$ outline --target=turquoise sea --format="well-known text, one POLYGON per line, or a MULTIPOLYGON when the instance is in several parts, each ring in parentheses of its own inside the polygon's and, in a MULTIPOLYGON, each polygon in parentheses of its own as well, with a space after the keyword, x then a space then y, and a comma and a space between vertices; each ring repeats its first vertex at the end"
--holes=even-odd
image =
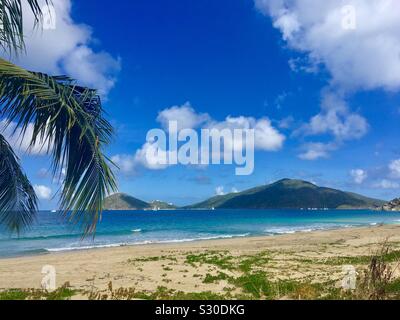
POLYGON ((57 213, 47 212, 40 212, 37 221, 30 229, 19 236, 11 235, 5 231, 0 231, 0 257, 5 257, 40 254, 95 248, 156 243, 173 243, 212 239, 284 234, 317 230, 335 229, 383 224, 400 224, 400 212, 382 212, 362 210, 358 211, 350 210, 311 211, 291 210, 231 210, 197 211, 175 210, 177 211, 135 211, 105 212, 97 230, 96 237, 82 240, 80 230, 64 222, 57 213))

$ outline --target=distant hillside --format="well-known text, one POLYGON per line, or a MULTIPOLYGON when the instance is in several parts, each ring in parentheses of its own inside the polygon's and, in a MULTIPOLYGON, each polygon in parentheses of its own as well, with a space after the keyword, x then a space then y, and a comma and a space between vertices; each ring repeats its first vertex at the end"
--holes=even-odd
POLYGON ((141 210, 146 209, 151 207, 148 203, 141 200, 135 198, 126 194, 121 193, 117 193, 110 196, 105 199, 103 207, 104 210, 141 210))
POLYGON ((122 193, 118 193, 110 196, 105 199, 103 207, 104 210, 116 211, 121 210, 170 210, 178 208, 172 204, 157 200, 149 203, 138 199, 126 194, 122 193))
POLYGON ((149 204, 152 209, 165 210, 169 210, 176 209, 177 207, 171 203, 167 203, 162 201, 156 200, 149 203, 149 204))
POLYGON ((351 209, 374 208, 381 207, 384 203, 384 201, 368 198, 357 194, 324 187, 319 187, 309 182, 298 180, 284 179, 277 182, 267 185, 254 188, 238 193, 233 193, 221 196, 217 196, 200 203, 185 208, 190 209, 207 209, 211 208, 230 209, 271 209, 278 208, 282 209, 317 208, 344 209, 351 209))

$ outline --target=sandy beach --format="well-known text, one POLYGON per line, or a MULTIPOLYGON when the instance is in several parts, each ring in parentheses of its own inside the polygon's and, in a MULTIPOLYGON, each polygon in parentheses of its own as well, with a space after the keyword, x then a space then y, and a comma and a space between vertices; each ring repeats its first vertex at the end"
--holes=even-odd
POLYGON ((204 281, 206 276, 216 276, 222 270, 231 277, 240 276, 240 270, 222 265, 222 261, 233 263, 240 257, 246 257, 251 265, 250 257, 259 257, 261 261, 253 260, 258 269, 266 272, 271 280, 295 280, 300 281, 306 279, 313 282, 340 281, 343 265, 353 257, 370 256, 387 238, 396 251, 400 246, 400 224, 362 228, 350 228, 338 230, 299 233, 277 236, 229 239, 158 245, 146 245, 76 251, 7 259, 0 259, 0 289, 21 288, 40 288, 42 276, 41 271, 43 266, 50 265, 56 267, 57 287, 67 282, 75 289, 86 290, 105 290, 111 281, 114 288, 133 288, 137 290, 154 291, 160 286, 185 292, 198 292, 209 291, 219 293, 229 287, 227 281, 204 281), (216 263, 215 256, 221 257, 216 263), (267 255, 269 260, 261 260, 267 255), (344 259, 342 264, 339 259, 344 259))

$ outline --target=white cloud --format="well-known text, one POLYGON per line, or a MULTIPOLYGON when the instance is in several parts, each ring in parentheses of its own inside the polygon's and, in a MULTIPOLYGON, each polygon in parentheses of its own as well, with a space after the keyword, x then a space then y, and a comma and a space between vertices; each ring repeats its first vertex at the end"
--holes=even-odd
MULTIPOLYGON (((213 119, 207 114, 197 113, 188 102, 181 106, 174 106, 161 111, 158 115, 157 120, 166 131, 169 132, 169 125, 171 121, 176 121, 178 125, 178 130, 185 129, 205 129, 230 130, 232 133, 232 138, 234 138, 233 131, 236 129, 254 129, 254 145, 257 150, 273 152, 280 150, 283 146, 286 137, 278 131, 267 117, 258 119, 251 117, 246 117, 242 116, 236 117, 229 116, 223 121, 218 121, 213 119)), ((120 168, 122 173, 128 174, 133 173, 139 167, 143 167, 152 170, 158 170, 167 168, 169 164, 160 164, 160 159, 169 159, 174 151, 158 149, 152 142, 147 142, 132 155, 124 155, 118 154, 112 157, 112 161, 116 163, 120 168)), ((246 146, 232 139, 228 139, 224 141, 224 154, 218 151, 211 154, 212 159, 219 159, 232 152, 234 146, 246 146)))
POLYGON ((160 159, 169 159, 169 151, 162 150, 157 148, 155 144, 150 142, 146 142, 140 149, 136 151, 134 158, 134 163, 139 164, 148 169, 153 170, 158 170, 165 169, 169 165, 160 163, 160 159))
POLYGON ((373 185, 375 188, 384 189, 396 189, 400 188, 400 184, 396 182, 386 179, 382 179, 382 180, 378 182, 373 185))
POLYGON ((29 124, 24 133, 20 128, 16 128, 16 123, 12 122, 7 127, 7 122, 3 119, 0 123, 0 134, 2 134, 12 147, 18 154, 43 155, 47 154, 47 151, 52 149, 52 141, 45 141, 39 140, 32 146, 30 146, 33 134, 34 127, 33 124, 29 124))
POLYGON ((332 84, 349 89, 370 89, 383 88, 389 90, 396 90, 400 88, 400 21, 399 17, 400 7, 400 2, 393 0, 349 0, 345 2, 338 0, 315 1, 311 0, 255 0, 256 7, 262 12, 272 18, 274 27, 280 30, 289 47, 306 55, 310 63, 314 65, 323 64, 332 77, 332 84), (346 28, 343 24, 350 15, 342 10, 345 5, 354 7, 355 28, 346 28))
POLYGON ((400 159, 399 159, 392 161, 389 165, 389 167, 391 175, 395 178, 400 178, 400 159))
POLYGON ((162 110, 158 115, 157 120, 162 126, 166 130, 168 130, 170 121, 176 121, 178 126, 178 131, 182 129, 194 129, 211 120, 210 119, 209 115, 204 113, 202 114, 196 112, 191 106, 190 102, 187 102, 181 106, 175 106, 162 110))
POLYGON ((79 46, 64 59, 64 68, 66 72, 81 83, 85 84, 99 90, 99 93, 104 97, 113 88, 116 82, 116 74, 120 69, 120 59, 114 59, 110 54, 103 52, 95 53, 93 50, 86 46, 79 46))
POLYGON ((281 149, 286 138, 283 134, 279 133, 277 129, 272 126, 271 121, 267 118, 261 118, 263 119, 256 120, 254 125, 255 133, 255 148, 266 151, 277 151, 281 149))
MULTIPOLYGON (((217 188, 216 186, 215 193, 216 195, 221 196, 225 195, 227 193, 223 190, 225 189, 224 186, 218 186, 217 188)), ((232 186, 231 193, 239 193, 238 188, 237 190, 234 186, 233 188, 232 186)))
POLYGON ((213 120, 206 124, 205 128, 212 129, 217 129, 221 130, 228 129, 232 131, 235 129, 254 129, 254 138, 255 148, 259 150, 268 151, 276 151, 280 150, 283 146, 286 137, 273 127, 270 120, 267 117, 258 119, 251 117, 243 117, 245 116, 233 117, 229 116, 223 121, 219 122, 213 120))
POLYGON ((286 11, 286 12, 278 17, 277 18, 274 22, 274 27, 279 28, 282 32, 283 39, 287 41, 291 39, 295 33, 297 33, 300 29, 300 24, 295 13, 292 13, 288 11, 286 11))
MULTIPOLYGON (((289 60, 289 64, 292 70, 315 73, 319 71, 327 72, 330 76, 327 88, 322 93, 321 112, 310 119, 309 123, 301 128, 303 134, 308 135, 331 134, 338 147, 342 142, 363 137, 368 132, 368 122, 360 114, 353 112, 346 102, 347 96, 359 90, 368 90, 381 89, 389 91, 395 91, 400 89, 400 2, 392 0, 349 0, 345 2, 338 0, 315 1, 311 0, 254 0, 257 9, 267 16, 271 17, 273 26, 279 30, 287 46, 295 52, 294 57, 289 60), (342 9, 346 6, 354 9, 354 16, 348 11, 342 9)), ((327 151, 314 151, 300 157, 310 158, 327 156, 327 151)))
POLYGON ((281 149, 285 140, 285 136, 272 126, 271 121, 267 118, 256 119, 252 117, 246 117, 242 116, 236 117, 229 116, 223 121, 217 121, 213 119, 207 114, 201 113, 197 113, 193 108, 189 102, 188 102, 181 106, 174 106, 161 111, 158 116, 157 120, 165 130, 168 130, 170 121, 176 121, 178 124, 178 130, 185 129, 195 129, 200 127, 210 129, 228 129, 232 130, 237 129, 255 129, 255 147, 260 150, 271 151, 276 151, 281 149))
POLYGON ((139 167, 143 167, 150 170, 160 170, 165 169, 169 165, 160 163, 160 159, 168 158, 168 151, 163 151, 159 149, 152 143, 146 142, 141 148, 137 150, 135 154, 131 155, 125 154, 118 154, 111 157, 111 159, 119 168, 121 173, 129 175, 130 174, 134 174, 139 167))
POLYGON ((291 94, 290 92, 283 92, 277 96, 274 101, 274 104, 275 106, 278 110, 282 108, 284 103, 286 100, 291 94))
POLYGON ((281 129, 290 129, 293 124, 294 120, 293 116, 289 116, 282 119, 278 122, 278 127, 281 129))
POLYGON ((44 179, 49 177, 50 171, 49 173, 49 169, 43 168, 41 168, 37 173, 37 177, 40 179, 44 179))
POLYGON ((124 173, 128 174, 133 172, 135 168, 135 160, 134 156, 123 154, 119 154, 112 157, 111 156, 111 161, 115 163, 118 167, 121 172, 124 173))
POLYGON ((40 200, 50 200, 52 195, 52 190, 49 188, 45 186, 41 185, 34 185, 33 187, 36 194, 40 200))
POLYGON ((52 0, 55 10, 55 29, 33 30, 33 17, 28 6, 27 2, 23 2, 25 40, 27 54, 21 54, 19 58, 14 58, 15 62, 30 70, 43 72, 55 75, 66 74, 78 80, 80 84, 98 89, 101 95, 105 96, 114 85, 116 81, 116 75, 120 68, 120 60, 112 57, 109 53, 101 51, 96 51, 90 46, 97 41, 92 37, 92 31, 89 26, 77 23, 72 19, 71 12, 72 0, 52 0))
POLYGON ((225 195, 224 188, 223 186, 218 186, 215 191, 215 194, 219 196, 221 196, 225 195))
POLYGON ((308 123, 304 124, 298 129, 294 131, 294 136, 302 135, 303 136, 312 136, 328 134, 334 138, 332 142, 326 144, 316 143, 309 143, 304 146, 305 149, 309 149, 309 152, 300 154, 299 158, 305 160, 314 160, 318 158, 328 158, 330 152, 338 149, 343 142, 362 138, 368 131, 369 125, 366 119, 360 115, 350 111, 348 106, 344 99, 337 94, 330 91, 324 91, 321 106, 321 112, 310 119, 308 123))
POLYGON ((342 141, 358 139, 364 136, 368 130, 368 125, 367 120, 358 114, 350 112, 346 102, 336 94, 329 92, 324 92, 321 106, 322 108, 321 112, 317 115, 311 118, 310 122, 304 125, 299 131, 302 132, 306 135, 331 134, 337 141, 342 141))
POLYGON ((353 169, 352 171, 351 169, 350 175, 351 175, 353 179, 356 184, 362 184, 368 177, 368 175, 366 171, 361 169, 353 169))
POLYGON ((304 151, 300 154, 299 155, 298 157, 303 160, 307 160, 311 161, 323 158, 327 158, 329 157, 329 153, 337 148, 338 147, 333 144, 329 143, 307 143, 302 147, 304 151))
POLYGON ((350 175, 353 179, 354 183, 361 184, 365 184, 366 181, 370 182, 369 185, 371 187, 381 189, 400 189, 400 159, 396 159, 382 165, 373 167, 366 169, 355 169, 350 171, 350 175))

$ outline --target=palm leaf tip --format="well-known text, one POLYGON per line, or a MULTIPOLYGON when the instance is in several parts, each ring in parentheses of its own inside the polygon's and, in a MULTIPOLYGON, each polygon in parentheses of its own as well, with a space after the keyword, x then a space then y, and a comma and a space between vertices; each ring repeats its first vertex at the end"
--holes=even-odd
MULTIPOLYGON (((18 53, 24 49, 24 11, 23 13, 24 6, 21 0, 0 0, 0 47, 5 51, 18 53)), ((42 8, 39 0, 24 0, 33 16, 34 20, 33 28, 41 24, 43 15, 42 8)), ((41 4, 49 5, 53 2, 50 0, 44 0, 41 4)))
POLYGON ((25 174, 23 173, 18 159, 11 147, 2 135, 0 135, 0 225, 2 225, 12 232, 20 233, 24 229, 31 225, 35 219, 37 211, 37 198, 33 188, 25 174))

